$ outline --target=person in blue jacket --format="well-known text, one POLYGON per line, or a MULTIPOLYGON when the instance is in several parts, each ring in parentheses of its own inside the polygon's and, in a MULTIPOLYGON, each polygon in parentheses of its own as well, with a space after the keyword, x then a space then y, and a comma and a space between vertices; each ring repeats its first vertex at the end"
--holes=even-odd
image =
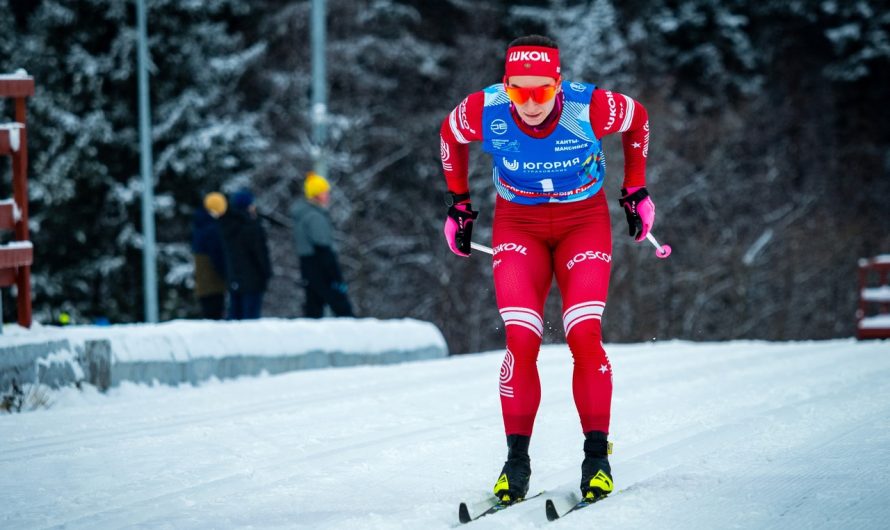
POLYGON ((254 196, 248 189, 242 189, 233 195, 228 210, 220 219, 226 262, 226 274, 230 301, 229 316, 230 320, 256 319, 261 317, 263 297, 272 276, 272 270, 267 241, 266 233, 258 217, 254 203, 254 196))
POLYGON ((227 211, 227 201, 224 195, 218 192, 211 192, 205 196, 203 206, 196 208, 193 216, 191 249, 194 257, 195 277, 195 292, 201 307, 201 316, 206 319, 221 320, 225 315, 225 295, 226 291, 225 272, 225 260, 222 239, 217 219, 227 211))

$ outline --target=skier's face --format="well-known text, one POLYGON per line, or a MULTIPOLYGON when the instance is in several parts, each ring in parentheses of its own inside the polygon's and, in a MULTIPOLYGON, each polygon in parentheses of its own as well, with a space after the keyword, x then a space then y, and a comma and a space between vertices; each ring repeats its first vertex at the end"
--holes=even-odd
POLYGON ((330 206, 330 191, 325 191, 320 193, 315 197, 315 201, 322 207, 326 208, 330 206))
POLYGON ((558 80, 544 76, 513 76, 505 79, 506 88, 537 89, 535 90, 517 91, 516 98, 511 93, 511 99, 520 117, 527 125, 534 126, 540 125, 549 115, 555 106, 556 96, 561 89, 558 80), (526 99, 522 103, 523 95, 526 99))

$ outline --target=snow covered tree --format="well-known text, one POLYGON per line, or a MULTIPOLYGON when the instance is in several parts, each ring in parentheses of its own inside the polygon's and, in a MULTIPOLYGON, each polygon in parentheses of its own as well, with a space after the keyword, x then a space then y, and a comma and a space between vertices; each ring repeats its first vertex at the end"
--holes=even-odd
MULTIPOLYGON (((442 20, 463 21, 473 28, 496 19, 495 12, 485 9, 473 20, 470 7, 445 2, 355 1, 327 1, 328 9, 329 171, 334 201, 331 211, 341 239, 340 257, 358 314, 379 317, 413 317, 427 319, 448 327, 448 317, 459 312, 460 300, 452 299, 451 281, 470 272, 447 258, 441 239, 443 182, 439 161, 438 127, 444 117, 472 87, 482 88, 477 74, 481 57, 493 49, 483 38, 454 34, 442 20)), ((310 105, 309 3, 269 3, 270 12, 260 31, 269 38, 267 54, 251 91, 264 113, 263 129, 272 139, 273 164, 262 170, 258 207, 285 222, 305 173, 312 167, 310 105)), ((276 315, 301 315, 302 289, 298 289, 299 269, 295 259, 291 231, 283 228, 271 230, 273 259, 280 267, 266 307, 276 315)), ((491 76, 484 84, 497 81, 500 46, 488 58, 491 76)), ((478 262, 469 265, 484 285, 488 267, 478 262)), ((465 319, 455 324, 467 327, 465 319)))
MULTIPOLYGON (((140 195, 142 182, 139 174, 135 12, 133 3, 104 0, 41 0, 22 12, 11 55, 0 56, 0 71, 23 66, 36 78, 37 94, 30 102, 31 205, 32 233, 36 252, 33 278, 35 313, 39 319, 49 319, 57 310, 67 310, 81 320, 104 315, 117 322, 142 319, 140 195)), ((249 12, 249 2, 226 0, 199 2, 147 1, 148 20, 159 269, 163 318, 189 315, 189 219, 203 192, 222 187, 224 183, 246 182, 249 173, 267 144, 254 125, 256 118, 242 109, 238 83, 263 46, 244 42, 236 28, 249 12)))

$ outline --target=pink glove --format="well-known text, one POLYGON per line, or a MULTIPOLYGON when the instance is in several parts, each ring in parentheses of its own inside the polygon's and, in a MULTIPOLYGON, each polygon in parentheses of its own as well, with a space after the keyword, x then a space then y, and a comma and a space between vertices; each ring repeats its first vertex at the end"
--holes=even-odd
POLYGON ((655 215, 655 206, 649 195, 647 189, 643 186, 637 186, 621 190, 623 195, 619 200, 619 205, 623 207, 626 215, 629 228, 629 235, 634 237, 635 241, 639 242, 646 238, 654 223, 655 215))
POLYGON ((478 217, 478 212, 472 210, 469 202, 452 205, 449 208, 444 227, 444 233, 450 249, 454 253, 460 256, 466 257, 470 255, 471 249, 471 239, 473 222, 478 217))

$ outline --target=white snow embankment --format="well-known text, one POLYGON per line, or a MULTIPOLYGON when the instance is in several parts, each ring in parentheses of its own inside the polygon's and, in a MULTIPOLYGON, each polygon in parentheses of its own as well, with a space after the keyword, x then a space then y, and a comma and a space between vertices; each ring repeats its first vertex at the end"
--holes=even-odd
MULTIPOLYGON (((447 345, 440 331, 431 323, 410 319, 389 320, 332 318, 328 319, 264 319, 248 321, 174 321, 157 324, 136 324, 103 326, 37 327, 32 330, 12 327, 12 333, 0 337, 0 349, 10 350, 43 344, 48 345, 41 358, 56 353, 61 349, 75 352, 66 358, 82 360, 86 357, 105 356, 104 364, 110 364, 109 385, 116 385, 123 381, 177 383, 196 382, 214 377, 224 378, 303 369, 364 364, 383 364, 448 356, 447 345), (99 343, 98 353, 91 353, 99 343)), ((0 372, 18 369, 10 366, 0 358, 0 372)), ((16 363, 23 363, 19 354, 16 363)), ((26 362, 37 362, 29 357, 26 362)))

